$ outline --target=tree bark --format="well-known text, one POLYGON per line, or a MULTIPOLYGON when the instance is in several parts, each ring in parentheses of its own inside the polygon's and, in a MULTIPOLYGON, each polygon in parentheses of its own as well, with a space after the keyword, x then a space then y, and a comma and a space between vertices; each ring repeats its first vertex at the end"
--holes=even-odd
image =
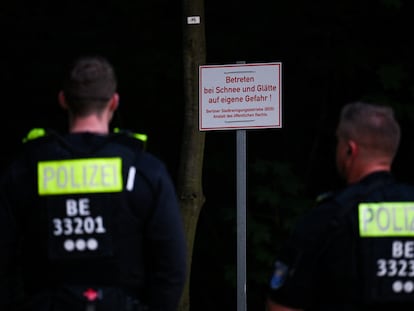
POLYGON ((204 14, 204 0, 183 0, 184 25, 183 28, 183 52, 185 107, 184 118, 184 122, 177 189, 185 228, 188 254, 187 255, 187 280, 178 310, 181 311, 190 311, 190 282, 193 248, 199 215, 205 200, 202 187, 202 176, 204 153, 205 133, 199 131, 198 120, 199 113, 198 104, 199 97, 198 76, 199 66, 205 64, 206 58, 204 14), (196 23, 199 17, 201 23, 196 23))

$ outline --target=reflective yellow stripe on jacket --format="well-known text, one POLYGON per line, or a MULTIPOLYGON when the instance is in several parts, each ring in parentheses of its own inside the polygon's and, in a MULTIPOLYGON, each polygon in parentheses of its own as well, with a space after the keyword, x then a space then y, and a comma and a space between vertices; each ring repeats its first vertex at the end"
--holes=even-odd
POLYGON ((81 193, 91 193, 118 192, 122 191, 123 186, 122 173, 122 159, 118 157, 113 158, 93 158, 66 160, 48 161, 42 161, 38 163, 38 195, 45 195, 74 194, 81 193))
POLYGON ((359 203, 359 232, 361 237, 386 237, 409 236, 414 236, 414 202, 380 202, 376 203, 359 203))

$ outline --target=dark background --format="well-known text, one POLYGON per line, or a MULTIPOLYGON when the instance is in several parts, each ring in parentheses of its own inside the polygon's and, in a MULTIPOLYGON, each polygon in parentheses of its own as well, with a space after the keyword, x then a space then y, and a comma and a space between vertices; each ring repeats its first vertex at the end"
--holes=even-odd
MULTIPOLYGON (((339 109, 346 102, 361 99, 377 100, 394 106, 403 128, 403 140, 394 169, 395 175, 404 180, 413 181, 411 163, 414 110, 413 99, 413 57, 414 48, 412 36, 413 4, 408 0, 365 0, 277 1, 261 0, 221 1, 215 0, 205 2, 205 20, 207 48, 207 64, 226 64, 238 62, 283 62, 283 129, 248 131, 248 195, 258 183, 272 182, 272 179, 260 179, 252 168, 257 161, 269 161, 289 168, 289 176, 295 176, 303 186, 301 195, 312 198, 321 192, 341 185, 334 168, 334 131, 339 109)), ((165 161, 175 180, 179 161, 184 103, 182 73, 182 27, 186 27, 180 2, 160 0, 146 1, 31 1, 5 2, 0 12, 1 46, 1 102, 2 166, 7 165, 27 131, 34 127, 51 127, 61 131, 66 131, 66 116, 58 106, 57 97, 63 72, 69 61, 83 54, 102 54, 114 64, 118 74, 121 103, 114 125, 149 134, 148 149, 165 161)), ((192 310, 234 310, 236 305, 235 279, 236 247, 235 231, 236 189, 236 135, 234 131, 207 132, 205 153, 204 186, 206 202, 201 213, 196 240, 192 278, 192 310)), ((258 276, 248 289, 250 310, 262 309, 263 287, 258 276)), ((248 244, 248 266, 255 266, 262 251, 255 252, 248 244)), ((249 200, 249 217, 254 214, 257 200, 249 200)), ((254 279, 268 267, 247 271, 254 279)), ((248 226, 260 223, 254 216, 248 226)), ((282 179, 277 190, 288 183, 282 179)))

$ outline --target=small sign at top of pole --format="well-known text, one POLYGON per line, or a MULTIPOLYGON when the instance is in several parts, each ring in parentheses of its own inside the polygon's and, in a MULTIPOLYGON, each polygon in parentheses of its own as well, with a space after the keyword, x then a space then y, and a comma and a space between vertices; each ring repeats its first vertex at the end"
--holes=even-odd
POLYGON ((281 69, 282 65, 279 61, 272 63, 259 63, 228 65, 207 65, 199 67, 199 131, 218 130, 245 129, 282 128, 281 102, 282 98, 281 81, 281 69))

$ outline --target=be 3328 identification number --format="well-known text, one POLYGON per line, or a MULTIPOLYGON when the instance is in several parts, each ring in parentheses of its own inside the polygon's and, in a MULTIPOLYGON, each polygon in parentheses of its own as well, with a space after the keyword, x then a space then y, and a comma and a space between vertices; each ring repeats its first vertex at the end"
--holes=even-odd
POLYGON ((409 260, 405 259, 377 259, 377 276, 380 277, 414 277, 414 260, 412 259, 409 260))

